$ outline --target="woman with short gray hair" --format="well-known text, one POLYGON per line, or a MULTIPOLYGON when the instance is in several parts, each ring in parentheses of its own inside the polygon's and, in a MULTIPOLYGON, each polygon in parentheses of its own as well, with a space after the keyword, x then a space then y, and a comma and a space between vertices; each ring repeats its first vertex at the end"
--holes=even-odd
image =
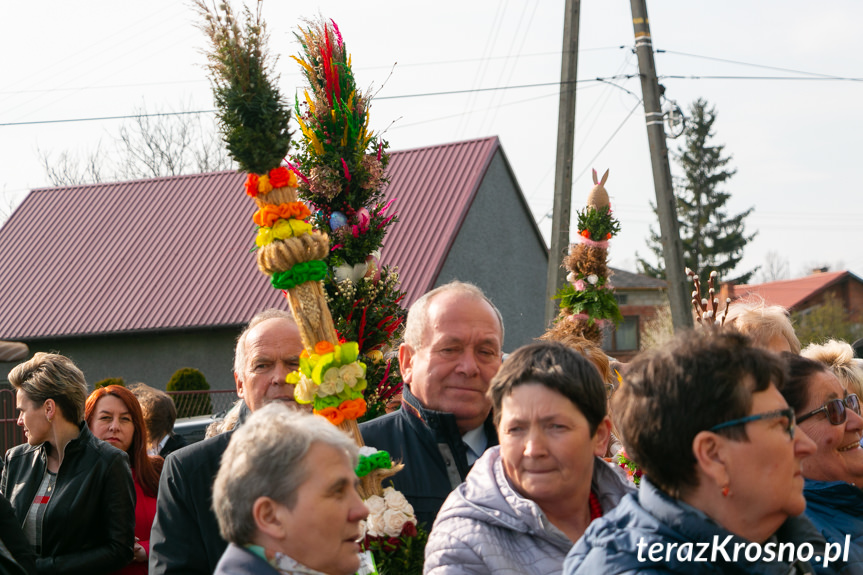
POLYGON ((606 389, 597 369, 583 356, 559 342, 541 341, 514 350, 493 378, 488 392, 501 445, 489 448, 472 468, 464 483, 451 493, 436 517, 425 552, 424 574, 429 575, 517 573, 528 575, 560 575, 564 558, 592 520, 612 510, 625 495, 633 490, 618 468, 603 461, 612 425, 606 411, 606 389))
POLYGON ((295 411, 275 401, 254 412, 244 425, 235 432, 225 453, 213 489, 213 504, 222 536, 230 543, 216 568, 216 575, 287 573, 308 573, 310 569, 329 575, 348 575, 355 572, 359 565, 360 521, 369 514, 356 489, 357 479, 354 470, 357 463, 358 448, 350 438, 324 418, 295 411))

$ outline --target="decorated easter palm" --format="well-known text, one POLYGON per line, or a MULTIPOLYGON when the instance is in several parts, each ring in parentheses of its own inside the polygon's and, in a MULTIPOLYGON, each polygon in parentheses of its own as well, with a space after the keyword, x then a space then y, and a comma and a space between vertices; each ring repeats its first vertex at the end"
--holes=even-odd
POLYGON ((562 264, 568 271, 567 280, 569 284, 558 292, 556 298, 560 300, 560 312, 551 331, 562 339, 567 334, 580 335, 598 344, 602 342, 601 322, 608 321, 619 323, 622 319, 609 279, 607 263, 609 240, 619 232, 619 223, 612 215, 608 194, 604 186, 609 174, 607 170, 600 181, 593 169, 594 186, 588 196, 586 208, 578 212, 578 237, 562 264))
POLYGON ((393 463, 387 453, 364 446, 356 421, 367 412, 368 365, 363 359, 370 360, 384 381, 399 382, 382 355, 405 317, 398 305, 397 275, 378 265, 376 253, 386 229, 394 220, 381 201, 386 145, 368 132, 368 100, 356 90, 345 46, 334 23, 317 22, 302 30, 300 37, 307 60, 297 59, 307 70, 314 97, 307 96, 308 112, 298 118, 304 136, 297 164, 281 165, 291 143, 287 123, 290 114, 270 70, 274 62, 266 52, 267 30, 259 12, 245 11, 241 26, 227 1, 212 11, 202 0, 195 0, 195 6, 206 22, 202 26, 212 45, 207 55, 222 134, 240 168, 248 172, 245 189, 258 208, 253 217, 258 227, 254 245, 258 267, 288 299, 304 345, 299 369, 286 377, 295 387, 295 399, 349 433, 361 447, 357 474, 360 479, 360 492, 372 511, 365 525, 365 542, 384 572, 421 573, 425 534, 417 531, 414 511, 401 494, 381 484, 404 466, 393 463), (337 332, 328 302, 345 305, 326 291, 325 280, 338 292, 346 291, 346 280, 361 287, 353 289, 351 314, 337 316, 342 333, 337 332), (337 244, 331 247, 327 229, 333 230, 337 244), (340 202, 341 212, 331 208, 327 201, 340 202), (297 196, 299 187, 312 209, 297 196), (346 221, 335 224, 339 212, 346 221))

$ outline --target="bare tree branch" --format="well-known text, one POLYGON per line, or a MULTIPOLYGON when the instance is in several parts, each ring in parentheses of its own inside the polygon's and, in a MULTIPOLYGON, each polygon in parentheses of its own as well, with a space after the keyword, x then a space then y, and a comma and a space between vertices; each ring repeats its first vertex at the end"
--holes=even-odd
POLYGON ((83 159, 67 151, 62 151, 56 159, 47 151, 38 150, 40 161, 50 182, 55 186, 87 184, 115 180, 139 179, 178 175, 196 172, 208 172, 232 169, 234 165, 218 133, 215 118, 209 115, 152 115, 143 106, 136 110, 134 118, 120 126, 118 136, 114 139, 115 147, 106 154, 100 149, 101 144, 83 159), (109 156, 117 157, 116 164, 110 161, 109 156))

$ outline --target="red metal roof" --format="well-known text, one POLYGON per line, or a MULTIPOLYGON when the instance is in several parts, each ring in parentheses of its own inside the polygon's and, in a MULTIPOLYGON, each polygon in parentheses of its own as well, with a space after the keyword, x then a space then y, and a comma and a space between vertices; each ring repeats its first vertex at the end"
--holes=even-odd
MULTIPOLYGON (((254 241, 253 202, 243 193, 244 176, 235 172, 212 173, 126 182, 33 190, 0 230, 0 339, 22 340, 80 335, 241 325, 260 309, 285 302, 260 273, 249 250, 254 241)), ((401 218, 386 237, 382 263, 399 266, 406 306, 432 286, 499 142, 495 137, 392 153, 387 198, 397 198, 389 210, 396 210, 401 218)))
POLYGON ((762 297, 769 305, 779 305, 790 310, 818 292, 841 280, 846 276, 854 276, 845 270, 835 272, 818 273, 798 279, 776 281, 759 284, 741 285, 734 286, 734 293, 736 297, 745 297, 749 295, 756 295, 762 297))

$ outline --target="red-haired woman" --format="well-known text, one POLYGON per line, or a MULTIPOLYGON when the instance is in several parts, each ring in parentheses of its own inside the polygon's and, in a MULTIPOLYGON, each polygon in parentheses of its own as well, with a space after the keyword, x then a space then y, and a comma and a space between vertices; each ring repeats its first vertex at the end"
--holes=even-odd
POLYGON ((85 409, 85 418, 94 436, 126 452, 131 463, 136 495, 135 522, 135 534, 136 538, 133 561, 117 573, 126 574, 147 574, 150 532, 156 509, 158 482, 164 460, 159 456, 152 457, 147 455, 147 440, 146 429, 140 404, 134 395, 122 386, 110 385, 94 390, 87 399, 85 409))

